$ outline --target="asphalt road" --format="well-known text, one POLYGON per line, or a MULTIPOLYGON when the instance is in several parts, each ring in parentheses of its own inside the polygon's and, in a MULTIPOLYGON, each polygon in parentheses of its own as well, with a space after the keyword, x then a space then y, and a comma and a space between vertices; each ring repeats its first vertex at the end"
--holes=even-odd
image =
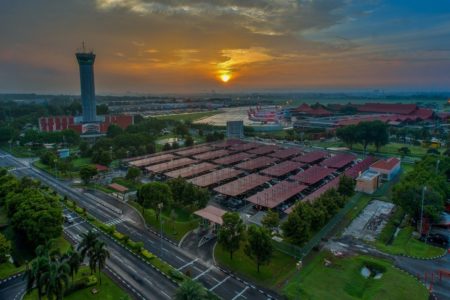
MULTIPOLYGON (((197 280, 210 290, 214 292, 223 299, 254 299, 279 298, 275 293, 258 287, 222 270, 195 257, 169 240, 161 239, 158 234, 145 228, 141 222, 134 217, 130 217, 130 213, 125 209, 123 215, 100 203, 107 202, 114 206, 124 207, 118 200, 102 193, 92 194, 72 188, 67 182, 58 180, 44 172, 36 169, 23 160, 12 157, 0 151, 0 166, 14 166, 12 172, 20 176, 26 176, 35 177, 50 186, 60 194, 65 195, 74 200, 80 205, 86 208, 88 212, 103 222, 116 226, 117 230, 129 236, 136 241, 142 241, 145 248, 159 256, 165 261, 182 272, 189 270, 193 279, 197 280)), ((139 285, 133 277, 133 272, 120 263, 117 259, 114 271, 122 276, 132 286, 138 291, 139 285)), ((175 287, 165 292, 173 293, 175 287)), ((141 262, 139 266, 145 264, 141 262)))

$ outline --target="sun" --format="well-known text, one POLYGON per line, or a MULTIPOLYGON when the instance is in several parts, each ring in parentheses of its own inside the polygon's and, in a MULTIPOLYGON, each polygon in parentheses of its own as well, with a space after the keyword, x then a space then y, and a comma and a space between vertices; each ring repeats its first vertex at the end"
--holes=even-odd
POLYGON ((221 74, 220 76, 220 80, 225 83, 229 81, 231 79, 231 75, 229 74, 221 74))

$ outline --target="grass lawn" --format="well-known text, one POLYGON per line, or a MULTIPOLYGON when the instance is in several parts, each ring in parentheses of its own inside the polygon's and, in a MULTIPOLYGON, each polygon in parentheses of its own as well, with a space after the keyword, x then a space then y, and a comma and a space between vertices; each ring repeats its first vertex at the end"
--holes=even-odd
POLYGON ((209 111, 207 112, 203 112, 187 113, 175 114, 167 115, 155 116, 154 118, 161 120, 166 120, 183 121, 183 122, 187 121, 191 122, 204 118, 215 115, 219 113, 218 111, 209 111))
POLYGON ((7 278, 15 274, 25 271, 26 267, 26 265, 24 264, 18 267, 17 268, 14 264, 7 262, 0 264, 0 280, 3 279, 7 278))
POLYGON ((394 268, 391 264, 391 262, 367 256, 358 256, 342 258, 336 258, 327 252, 321 252, 299 272, 290 281, 283 289, 284 295, 289 299, 337 299, 341 300, 352 299, 381 299, 386 300, 393 299, 423 300, 428 299, 428 290, 414 278, 405 273, 394 268), (372 262, 382 266, 386 269, 381 279, 365 278, 359 273, 366 261, 372 262), (326 267, 324 264, 324 257, 332 262, 332 266, 326 267))
POLYGON ((446 250, 442 248, 436 247, 425 243, 419 240, 412 236, 414 228, 410 226, 408 226, 401 229, 396 237, 390 245, 386 245, 381 239, 376 241, 374 244, 378 249, 384 252, 394 254, 402 254, 412 256, 421 257, 425 258, 438 256, 444 254, 446 250))
POLYGON ((260 273, 257 272, 257 268, 255 262, 248 257, 244 252, 242 246, 238 252, 233 253, 233 259, 230 260, 229 252, 225 251, 219 244, 215 248, 215 259, 220 265, 247 278, 264 287, 279 290, 281 289, 287 279, 294 274, 295 270, 296 260, 293 258, 275 249, 273 253, 274 254, 270 264, 266 265, 260 267, 260 273))
POLYGON ((77 159, 73 159, 72 162, 74 170, 78 170, 82 168, 81 167, 92 164, 90 158, 75 158, 77 159))
MULTIPOLYGON (((163 234, 169 238, 174 239, 172 240, 180 241, 185 234, 190 231, 198 227, 198 219, 188 212, 181 209, 174 208, 174 210, 177 215, 176 221, 170 221, 170 211, 163 211, 162 216, 162 226, 163 234)), ((155 230, 159 232, 160 228, 160 222, 156 219, 156 215, 153 209, 145 209, 144 218, 147 224, 151 226, 155 230)), ((130 204, 135 207, 138 211, 142 213, 142 208, 137 202, 131 201, 130 204)))
MULTIPOLYGON (((74 292, 64 297, 64 299, 69 300, 77 300, 81 299, 86 300, 96 299, 109 300, 117 300, 128 295, 121 288, 106 275, 102 271, 101 276, 102 283, 100 285, 99 281, 95 286, 88 287, 74 292), (93 287, 97 289, 99 293, 93 294, 92 292, 93 287)), ((75 277, 75 281, 81 279, 82 277, 90 275, 89 267, 82 267, 79 271, 75 277)), ((38 299, 36 289, 33 292, 25 296, 23 299, 27 300, 31 300, 38 299)), ((47 297, 42 297, 43 300, 47 299, 47 297)), ((95 274, 98 276, 98 273, 95 274)))

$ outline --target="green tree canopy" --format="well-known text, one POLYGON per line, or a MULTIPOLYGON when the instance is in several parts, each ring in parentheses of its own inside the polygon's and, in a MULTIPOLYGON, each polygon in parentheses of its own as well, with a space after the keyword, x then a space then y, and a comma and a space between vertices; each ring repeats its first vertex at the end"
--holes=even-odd
POLYGON ((164 209, 169 209, 173 203, 173 199, 172 192, 168 184, 160 182, 151 182, 141 186, 138 195, 138 199, 143 208, 150 208, 154 210, 158 220, 160 211, 159 206, 162 202, 164 209))
POLYGON ((247 235, 247 244, 245 245, 244 252, 253 260, 254 260, 257 266, 257 272, 259 273, 261 265, 268 264, 272 258, 273 252, 273 247, 270 235, 266 229, 262 227, 258 227, 254 225, 248 226, 247 235))
POLYGON ((223 222, 220 228, 218 235, 218 242, 225 250, 229 252, 231 260, 233 257, 233 253, 240 248, 240 244, 243 238, 244 226, 243 222, 238 213, 234 212, 227 212, 222 216, 223 222))

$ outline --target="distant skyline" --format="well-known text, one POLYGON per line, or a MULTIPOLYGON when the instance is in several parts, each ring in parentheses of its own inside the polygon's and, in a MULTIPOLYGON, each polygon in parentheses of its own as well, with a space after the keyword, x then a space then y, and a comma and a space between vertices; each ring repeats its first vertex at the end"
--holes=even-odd
POLYGON ((61 1, 39 0, 5 0, 0 2, 0 93, 13 92, 60 93, 79 94, 79 76, 75 53, 83 41, 97 53, 95 68, 96 88, 99 94, 150 93, 224 93, 270 91, 361 91, 377 89, 389 91, 450 91, 450 1, 386 0, 157 0, 67 0, 61 1))

